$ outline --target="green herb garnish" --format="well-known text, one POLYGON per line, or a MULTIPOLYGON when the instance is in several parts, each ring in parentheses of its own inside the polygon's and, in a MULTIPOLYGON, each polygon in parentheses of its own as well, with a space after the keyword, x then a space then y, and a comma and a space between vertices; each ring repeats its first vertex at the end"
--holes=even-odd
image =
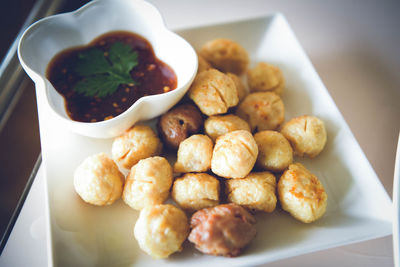
POLYGON ((78 55, 78 60, 75 69, 75 71, 83 78, 76 83, 73 89, 77 92, 89 97, 104 97, 110 95, 116 91, 120 84, 137 84, 131 77, 130 72, 134 67, 138 65, 138 55, 130 46, 120 42, 115 42, 110 48, 108 53, 98 48, 93 48, 78 55))

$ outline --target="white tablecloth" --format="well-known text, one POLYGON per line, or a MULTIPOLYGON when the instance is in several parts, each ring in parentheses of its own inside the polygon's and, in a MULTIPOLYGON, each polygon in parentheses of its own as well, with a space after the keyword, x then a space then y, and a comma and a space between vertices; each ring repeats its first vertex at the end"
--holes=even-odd
MULTIPOLYGON (((298 38, 343 115, 390 196, 393 188, 393 171, 397 139, 400 127, 400 106, 398 102, 400 98, 400 29, 400 1, 320 1, 316 0, 294 1, 280 1, 254 0, 246 1, 222 0, 216 1, 208 0, 198 1, 176 0, 152 0, 163 15, 167 26, 174 29, 259 16, 278 11, 285 15, 298 38)), ((43 169, 40 169, 0 259, 0 266, 47 266, 44 180, 43 169)), ((393 257, 391 236, 291 258, 268 264, 269 266, 393 266, 393 257)))

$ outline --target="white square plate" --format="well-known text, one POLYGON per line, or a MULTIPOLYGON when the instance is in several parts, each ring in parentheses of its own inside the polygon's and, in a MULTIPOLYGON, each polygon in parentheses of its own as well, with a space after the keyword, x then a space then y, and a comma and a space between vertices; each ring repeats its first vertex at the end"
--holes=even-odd
POLYGON ((38 99, 39 115, 43 158, 46 178, 48 213, 48 234, 49 262, 59 266, 169 266, 173 265, 186 266, 218 266, 255 265, 328 248, 389 235, 391 231, 391 201, 343 118, 283 16, 275 15, 249 20, 182 30, 177 31, 196 48, 205 42, 214 38, 230 38, 242 44, 250 54, 252 64, 259 61, 267 61, 277 65, 282 69, 287 85, 283 95, 286 111, 286 120, 298 115, 309 114, 316 115, 325 121, 328 134, 328 140, 325 150, 316 158, 312 160, 295 158, 295 161, 301 162, 321 179, 328 194, 328 208, 323 218, 313 224, 302 224, 286 213, 278 209, 271 214, 257 214, 257 237, 239 258, 230 258, 207 256, 196 251, 189 243, 185 243, 183 252, 172 255, 168 260, 154 260, 140 250, 133 236, 133 229, 138 213, 124 204, 122 200, 108 207, 95 207, 84 203, 73 190, 73 171, 85 157, 102 151, 110 154, 112 140, 92 139, 74 134, 59 127, 56 122, 52 121, 41 99, 38 99))

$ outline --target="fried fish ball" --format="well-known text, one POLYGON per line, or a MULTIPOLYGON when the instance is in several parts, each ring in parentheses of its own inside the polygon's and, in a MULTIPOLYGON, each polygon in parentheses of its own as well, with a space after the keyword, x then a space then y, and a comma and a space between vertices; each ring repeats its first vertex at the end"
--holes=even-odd
POLYGON ((175 180, 173 186, 171 194, 175 202, 181 207, 186 210, 193 211, 201 209, 215 206, 219 204, 219 197, 220 185, 218 179, 206 173, 188 173, 183 176, 175 180))
POLYGON ((189 90, 188 95, 190 97, 203 113, 209 116, 213 115, 226 113, 230 107, 236 106, 238 103, 238 96, 235 84, 231 78, 225 74, 215 69, 210 69, 200 72, 195 78, 189 90))
POLYGON ((156 134, 149 126, 143 125, 135 125, 121 136, 117 137, 114 141, 112 145, 112 151, 113 159, 123 167, 129 169, 140 160, 148 157, 155 156, 160 154, 162 149, 162 144, 160 140, 156 134))
POLYGON ((198 58, 198 68, 197 73, 199 73, 205 70, 211 69, 213 67, 210 65, 211 64, 207 62, 204 57, 199 54, 197 54, 198 58))
POLYGON ((95 205, 102 206, 111 204, 121 197, 123 187, 125 178, 123 174, 119 171, 118 167, 115 162, 104 153, 100 153, 86 158, 77 168, 74 173, 74 187, 79 196, 86 202, 95 205))
POLYGON ((253 240, 256 235, 256 219, 244 208, 234 203, 230 203, 200 210, 193 214, 190 221, 190 225, 192 229, 189 235, 188 240, 193 243, 198 250, 205 254, 218 255, 229 257, 238 256, 249 243, 253 240))
POLYGON ((249 87, 251 92, 258 91, 272 91, 280 95, 282 94, 285 82, 283 75, 280 69, 273 65, 264 62, 260 62, 253 68, 247 71, 247 78, 249 87))
POLYGON ((262 131, 255 134, 254 138, 258 146, 259 152, 256 163, 259 167, 265 170, 269 170, 275 172, 280 172, 284 170, 292 163, 293 159, 293 151, 291 146, 289 142, 280 132, 267 130, 266 131, 262 131))
POLYGON ((189 231, 189 223, 186 214, 180 209, 170 204, 157 204, 159 205, 147 206, 142 209, 134 227, 134 235, 139 244, 140 248, 152 257, 157 259, 166 258, 173 253, 182 250, 182 244, 187 238, 189 231))
POLYGON ((250 132, 250 128, 247 122, 237 116, 232 114, 227 114, 229 115, 211 116, 206 120, 204 124, 204 128, 206 133, 214 142, 220 136, 232 131, 239 130, 245 130, 250 132))
POLYGON ((229 178, 242 178, 249 174, 253 167, 256 161, 258 153, 258 147, 251 133, 244 130, 237 130, 226 134, 217 138, 213 153, 211 164, 212 172, 222 177, 229 178))
POLYGON ((214 67, 218 69, 223 72, 231 72, 240 75, 244 73, 248 65, 249 61, 249 57, 247 52, 241 45, 234 41, 229 39, 217 39, 209 41, 202 46, 200 50, 200 54, 214 67))
POLYGON ((318 155, 323 149, 326 143, 327 139, 327 135, 324 123, 322 120, 314 116, 303 115, 298 117, 293 118, 282 126, 281 132, 289 141, 293 148, 295 155, 302 156, 307 156, 312 158, 318 155))
POLYGON ((322 184, 317 177, 308 170, 300 163, 296 163, 290 165, 280 178, 278 185, 278 195, 282 208, 287 211, 295 218, 305 223, 310 223, 322 217, 326 210, 327 204, 327 195, 322 184))
POLYGON ((239 102, 243 100, 248 93, 246 88, 245 86, 239 77, 236 74, 230 73, 225 74, 227 75, 234 81, 237 91, 239 102))
POLYGON ((198 135, 193 135, 181 142, 177 154, 177 161, 174 166, 174 172, 205 172, 209 170, 211 166, 211 160, 213 148, 213 142, 208 136, 200 134, 196 134, 198 135))
POLYGON ((284 121, 284 113, 285 111, 283 102, 279 96, 275 93, 271 92, 258 92, 247 95, 246 97, 240 104, 237 109, 236 114, 243 119, 248 122, 252 130, 253 131, 274 130, 278 128, 284 121))
POLYGON ((123 194, 123 199, 125 203, 135 210, 140 210, 149 205, 162 204, 168 198, 173 179, 173 173, 172 168, 167 160, 163 157, 155 156, 140 160, 137 164, 132 167, 125 184, 123 194))
POLYGON ((225 181, 225 187, 228 201, 238 204, 249 209, 262 211, 267 212, 271 212, 276 208, 277 199, 275 194, 276 186, 276 179, 274 175, 267 171, 262 172, 254 172, 250 174, 244 178, 240 179, 230 179, 225 181))

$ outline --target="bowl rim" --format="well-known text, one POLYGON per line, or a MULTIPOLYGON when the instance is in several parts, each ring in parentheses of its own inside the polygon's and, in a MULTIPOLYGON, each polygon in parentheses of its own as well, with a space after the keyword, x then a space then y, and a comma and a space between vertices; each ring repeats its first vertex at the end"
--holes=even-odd
MULTIPOLYGON (((23 33, 18 43, 18 57, 21 64, 24 69, 35 83, 36 86, 40 82, 43 88, 35 90, 44 90, 46 101, 53 113, 66 124, 69 124, 69 128, 80 127, 90 128, 94 131, 94 128, 102 129, 106 126, 112 127, 118 124, 119 121, 123 120, 134 110, 138 109, 144 104, 149 102, 155 98, 176 94, 183 90, 187 91, 191 83, 194 79, 196 75, 198 67, 198 60, 196 52, 189 42, 174 32, 168 29, 160 12, 153 4, 143 0, 93 0, 75 10, 45 17, 30 25, 23 33), (65 110, 65 98, 54 88, 49 80, 25 61, 22 50, 28 36, 32 35, 43 24, 49 23, 49 21, 56 19, 63 20, 63 18, 85 16, 85 12, 97 5, 108 3, 124 5, 129 5, 133 2, 147 6, 153 11, 151 20, 155 18, 157 23, 151 24, 151 29, 156 29, 165 33, 170 34, 177 40, 185 44, 191 51, 193 55, 192 68, 192 72, 181 84, 171 91, 154 95, 143 96, 133 103, 128 109, 116 116, 108 120, 104 120, 95 122, 87 122, 75 121, 67 115, 60 114, 50 99, 49 90, 53 90, 63 98, 65 110)), ((179 80, 179 74, 175 69, 171 67, 179 80)), ((144 38, 150 43, 154 50, 154 44, 144 36, 144 38)), ((113 31, 114 30, 105 31, 96 37, 113 31)), ((69 48, 65 48, 60 50, 57 54, 63 51, 69 48)), ((88 45, 87 41, 81 45, 88 45)), ((138 121, 131 122, 132 125, 138 121)), ((79 133, 83 134, 81 129, 79 133)), ((180 101, 179 97, 176 102, 180 101)))

